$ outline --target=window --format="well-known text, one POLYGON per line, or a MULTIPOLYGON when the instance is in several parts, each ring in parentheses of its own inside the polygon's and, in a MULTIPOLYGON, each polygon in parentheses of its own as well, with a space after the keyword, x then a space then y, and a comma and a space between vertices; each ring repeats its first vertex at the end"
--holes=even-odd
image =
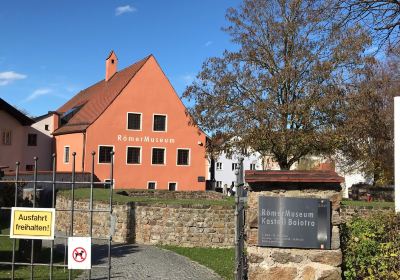
POLYGON ((189 165, 189 149, 178 149, 177 158, 177 165, 189 165))
POLYGON ((100 163, 111 163, 111 153, 113 150, 113 146, 99 146, 98 161, 100 163))
POLYGON ((250 170, 256 170, 256 164, 252 163, 251 165, 250 163, 250 170))
POLYGON ((49 131, 49 125, 47 123, 45 126, 45 130, 48 131, 49 131))
POLYGON ((127 147, 127 164, 140 164, 141 162, 141 148, 139 147, 127 147))
POLYGON ((217 162, 216 165, 216 169, 218 170, 222 170, 222 165, 223 167, 222 162, 217 162))
POLYGON ((10 130, 4 130, 6 131, 2 131, 2 144, 5 145, 11 145, 12 141, 12 131, 10 130))
POLYGON ((168 190, 171 191, 176 191, 177 183, 175 182, 169 182, 168 185, 168 190))
POLYGON ((222 188, 222 181, 216 181, 216 188, 222 188))
POLYGON ((70 148, 69 146, 65 146, 64 149, 64 163, 69 163, 70 159, 70 148))
POLYGON ((161 164, 161 165, 165 164, 165 149, 163 148, 153 148, 152 151, 152 164, 161 164))
POLYGON ((153 131, 166 131, 166 115, 154 115, 153 124, 153 131))
POLYGON ((141 130, 141 118, 142 114, 140 113, 128 113, 128 120, 127 129, 132 130, 141 130))
POLYGON ((28 146, 37 146, 37 134, 28 134, 28 146))
POLYGON ((238 170, 238 163, 232 163, 232 171, 236 170, 237 168, 238 170))
POLYGON ((26 165, 26 171, 33 171, 34 169, 34 165, 26 165))
POLYGON ((148 182, 148 188, 149 190, 153 190, 156 189, 156 182, 148 182))

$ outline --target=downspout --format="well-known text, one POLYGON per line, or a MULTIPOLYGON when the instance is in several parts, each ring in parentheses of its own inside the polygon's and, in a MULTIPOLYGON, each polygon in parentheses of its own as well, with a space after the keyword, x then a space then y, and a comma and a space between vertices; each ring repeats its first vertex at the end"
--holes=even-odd
POLYGON ((85 148, 86 144, 86 132, 81 133, 83 134, 83 144, 82 159, 82 174, 84 174, 85 170, 85 154, 86 146, 85 148))

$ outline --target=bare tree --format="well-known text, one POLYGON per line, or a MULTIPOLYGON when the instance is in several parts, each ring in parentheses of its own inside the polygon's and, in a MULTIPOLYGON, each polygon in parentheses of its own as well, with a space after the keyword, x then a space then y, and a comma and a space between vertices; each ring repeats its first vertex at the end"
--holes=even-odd
POLYGON ((393 139, 394 135, 393 110, 393 97, 400 94, 399 90, 400 86, 400 48, 391 51, 384 62, 380 62, 372 61, 360 72, 355 81, 355 87, 351 94, 347 95, 347 107, 346 120, 341 128, 341 134, 343 135, 341 148, 345 161, 341 162, 347 170, 357 170, 361 171, 373 179, 374 184, 380 184, 393 183, 394 157, 394 146, 393 139))
POLYGON ((226 16, 230 24, 225 29, 239 48, 235 51, 225 51, 222 57, 212 57, 205 62, 195 82, 187 88, 183 97, 195 101, 195 106, 189 110, 197 124, 210 133, 221 132, 229 138, 237 135, 240 140, 238 145, 249 146, 262 154, 272 153, 282 169, 289 169, 292 164, 307 154, 331 153, 337 146, 338 140, 336 133, 335 124, 343 118, 339 112, 345 91, 345 83, 353 71, 359 68, 364 59, 362 53, 370 41, 368 36, 359 25, 338 26, 333 9, 337 6, 337 2, 332 0, 321 1, 303 0, 245 0, 240 7, 228 9, 226 16))
POLYGON ((346 1, 341 1, 339 6, 344 16, 344 21, 348 23, 349 22, 361 23, 367 26, 376 39, 377 43, 380 45, 387 43, 392 46, 396 46, 400 41, 400 0, 344 0, 346 1))

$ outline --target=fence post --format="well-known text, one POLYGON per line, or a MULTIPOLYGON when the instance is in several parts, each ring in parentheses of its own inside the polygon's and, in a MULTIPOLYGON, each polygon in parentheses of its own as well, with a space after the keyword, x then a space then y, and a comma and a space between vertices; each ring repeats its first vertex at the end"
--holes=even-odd
POLYGON ((236 266, 235 273, 235 280, 241 280, 245 278, 244 271, 244 259, 243 261, 244 255, 244 214, 243 191, 244 180, 243 177, 243 160, 242 156, 239 160, 239 164, 238 168, 235 172, 236 176, 236 181, 235 204, 235 262, 236 266))

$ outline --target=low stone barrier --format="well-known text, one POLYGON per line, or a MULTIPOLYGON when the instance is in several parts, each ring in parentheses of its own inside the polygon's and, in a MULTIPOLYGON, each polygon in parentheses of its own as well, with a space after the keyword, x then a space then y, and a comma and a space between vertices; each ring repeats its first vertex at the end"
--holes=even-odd
MULTIPOLYGON (((178 245, 188 247, 233 247, 234 243, 234 210, 233 206, 178 205, 135 203, 130 203, 113 205, 113 218, 115 221, 115 230, 113 236, 114 241, 123 243, 134 242, 141 244, 162 245, 178 245)), ((110 213, 105 213, 95 212, 93 215, 93 237, 103 237, 107 235, 110 227, 110 213)), ((89 213, 84 213, 77 211, 74 215, 74 234, 80 236, 85 236, 89 235, 89 213)), ((71 216, 70 212, 66 211, 56 211, 56 222, 57 230, 64 232, 69 230, 70 226, 71 216)), ((57 209, 71 209, 71 203, 68 199, 62 196, 58 196, 56 205, 57 209)), ((75 201, 74 205, 75 209, 89 209, 89 201, 75 201)), ((109 204, 96 202, 93 209, 107 209, 109 204)))
POLYGON ((353 218, 357 216, 360 217, 366 217, 370 215, 383 213, 387 213, 394 212, 394 208, 390 207, 364 206, 354 206, 342 205, 340 210, 340 214, 341 222, 344 223, 351 220, 353 218))
POLYGON ((142 197, 166 199, 198 199, 215 200, 219 200, 227 197, 221 193, 216 192, 212 191, 176 191, 172 192, 168 190, 122 190, 120 191, 116 190, 117 193, 122 192, 129 196, 134 197, 142 197))

